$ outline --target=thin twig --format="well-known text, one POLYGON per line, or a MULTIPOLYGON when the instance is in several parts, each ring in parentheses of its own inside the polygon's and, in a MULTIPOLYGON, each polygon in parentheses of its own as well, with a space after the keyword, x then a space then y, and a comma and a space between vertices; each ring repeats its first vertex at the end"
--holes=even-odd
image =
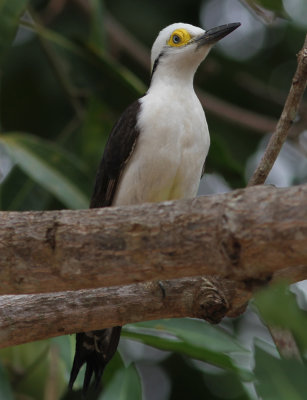
POLYGON ((264 116, 252 111, 242 108, 238 106, 225 101, 213 95, 203 91, 199 89, 196 89, 198 97, 206 112, 210 112, 229 122, 234 123, 248 129, 261 134, 267 133, 273 131, 276 124, 276 120, 270 117, 264 116))
POLYGON ((293 334, 290 330, 272 326, 273 325, 267 325, 268 329, 274 342, 279 353, 283 358, 294 358, 302 362, 302 360, 300 352, 293 334))
POLYGON ((255 1, 251 0, 241 0, 241 2, 254 16, 267 24, 272 24, 277 17, 276 13, 256 3, 255 1))
MULTIPOLYGON (((277 124, 275 131, 272 135, 265 152, 258 166, 250 180, 248 186, 263 184, 272 168, 281 149, 287 137, 288 133, 298 111, 299 105, 305 89, 307 80, 307 34, 306 36, 304 45, 298 56, 298 64, 281 116, 277 124)), ((277 348, 281 356, 287 358, 294 358, 301 361, 300 353, 296 341, 291 331, 268 325, 268 329, 277 348)))
POLYGON ((283 145, 287 137, 290 128, 296 116, 302 96, 306 87, 307 79, 307 35, 302 49, 298 54, 298 64, 297 69, 293 78, 291 87, 287 98, 281 115, 276 127, 275 131, 272 135, 265 152, 256 170, 248 183, 248 186, 263 184, 272 168, 283 145))

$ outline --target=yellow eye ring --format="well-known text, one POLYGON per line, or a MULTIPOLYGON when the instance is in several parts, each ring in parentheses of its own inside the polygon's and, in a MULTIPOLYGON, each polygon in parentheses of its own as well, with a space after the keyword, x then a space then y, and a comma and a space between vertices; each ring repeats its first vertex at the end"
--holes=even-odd
POLYGON ((191 40, 191 36, 187 30, 185 29, 176 29, 171 35, 167 43, 169 46, 176 47, 182 46, 186 44, 191 40))

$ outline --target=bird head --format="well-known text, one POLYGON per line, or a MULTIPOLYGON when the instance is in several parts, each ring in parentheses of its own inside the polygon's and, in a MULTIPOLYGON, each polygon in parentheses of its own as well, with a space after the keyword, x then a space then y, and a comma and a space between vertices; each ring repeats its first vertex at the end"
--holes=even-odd
POLYGON ((215 28, 206 31, 201 28, 189 24, 181 23, 174 23, 161 30, 153 45, 151 53, 151 59, 152 75, 157 75, 165 77, 177 76, 186 80, 189 76, 192 80, 199 64, 203 61, 214 44, 240 26, 240 23, 233 23, 219 26, 215 28))

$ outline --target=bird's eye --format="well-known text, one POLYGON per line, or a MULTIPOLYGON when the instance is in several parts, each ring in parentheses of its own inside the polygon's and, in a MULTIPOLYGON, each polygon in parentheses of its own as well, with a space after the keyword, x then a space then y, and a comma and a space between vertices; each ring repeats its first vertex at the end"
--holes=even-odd
POLYGON ((191 39, 191 36, 187 30, 183 28, 179 29, 176 29, 171 35, 167 43, 168 45, 174 47, 175 46, 179 47, 188 44, 191 39))
POLYGON ((176 35, 173 35, 172 40, 174 44, 179 44, 181 40, 181 39, 178 35, 174 34, 176 35))

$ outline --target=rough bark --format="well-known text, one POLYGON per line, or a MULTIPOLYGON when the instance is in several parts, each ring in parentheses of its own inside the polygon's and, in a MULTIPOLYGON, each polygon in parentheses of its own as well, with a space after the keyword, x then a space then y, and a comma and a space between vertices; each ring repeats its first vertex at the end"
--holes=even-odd
MULTIPOLYGON (((244 312, 246 304, 255 290, 263 286, 264 282, 257 282, 253 285, 218 279, 214 277, 193 277, 162 281, 140 283, 127 286, 30 295, 14 295, 0 296, 0 347, 5 347, 56 336, 88 330, 93 330, 140 321, 165 318, 186 317, 193 317, 205 319, 212 323, 217 323, 225 316, 234 317, 244 312)), ((307 278, 307 265, 306 267, 290 268, 277 272, 270 283, 282 278, 292 282, 298 281, 307 278)))
POLYGON ((1 227, 0 238, 0 294, 37 293, 72 290, 123 285, 154 280, 162 280, 203 275, 213 275, 250 285, 269 281, 274 272, 287 268, 307 265, 307 185, 278 190, 273 187, 254 187, 221 195, 202 197, 196 199, 128 207, 72 211, 26 212, 0 212, 1 227))
POLYGON ((0 296, 0 347, 4 347, 64 334, 87 330, 94 330, 116 325, 123 325, 130 322, 155 319, 187 316, 203 318, 213 322, 219 322, 229 308, 226 292, 228 289, 211 277, 207 278, 186 278, 170 281, 141 283, 127 286, 69 292, 64 292, 35 295, 18 295, 0 296))

